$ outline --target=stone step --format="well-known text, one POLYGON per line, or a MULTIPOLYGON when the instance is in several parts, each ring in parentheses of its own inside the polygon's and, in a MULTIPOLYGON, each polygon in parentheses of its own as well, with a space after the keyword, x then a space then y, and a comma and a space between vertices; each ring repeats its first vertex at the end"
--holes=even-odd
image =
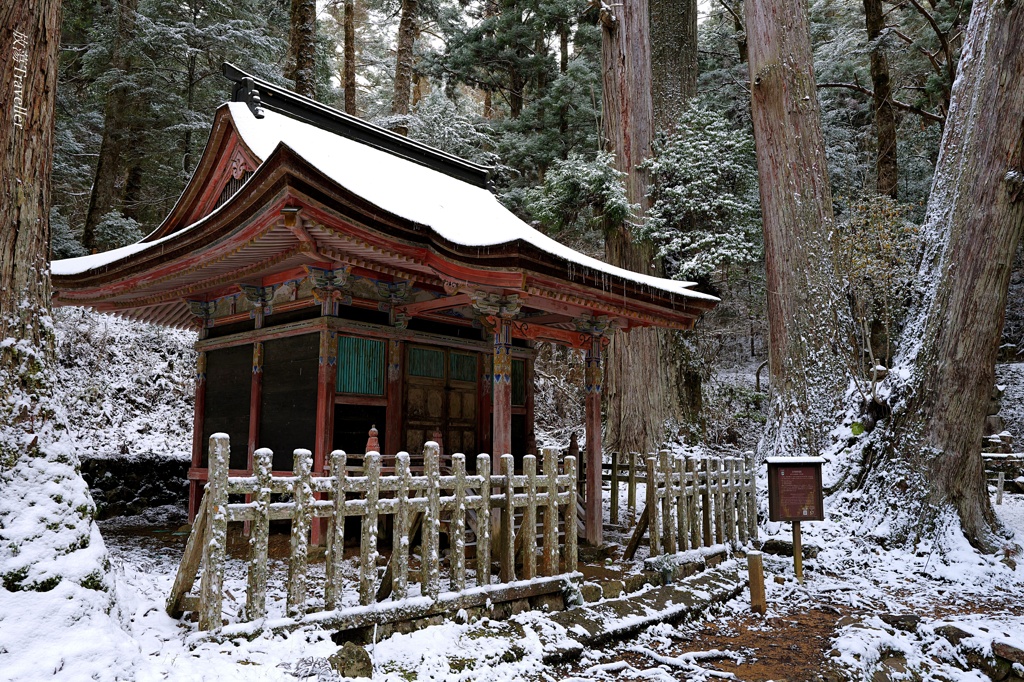
POLYGON ((727 601, 741 593, 747 584, 745 560, 729 560, 707 571, 672 584, 576 607, 549 615, 549 620, 559 627, 538 630, 544 649, 543 660, 548 663, 575 658, 585 650, 609 641, 624 639, 654 624, 661 622, 680 622, 703 612, 715 604, 727 601))

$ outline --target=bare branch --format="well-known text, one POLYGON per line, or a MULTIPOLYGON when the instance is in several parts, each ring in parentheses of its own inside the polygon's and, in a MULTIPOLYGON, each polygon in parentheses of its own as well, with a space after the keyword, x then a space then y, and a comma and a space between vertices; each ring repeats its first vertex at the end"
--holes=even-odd
POLYGON ((946 60, 946 69, 951 86, 955 79, 955 67, 949 42, 946 33, 942 31, 932 14, 925 9, 917 0, 908 0, 926 20, 932 28, 938 39, 946 60))
POLYGON ((734 19, 739 26, 743 26, 743 22, 741 18, 735 10, 724 0, 719 0, 719 2, 728 12, 734 19))
MULTIPOLYGON (((945 117, 891 98, 889 101, 892 106, 903 111, 914 114, 930 122, 936 123, 943 126, 945 122, 945 117)), ((833 82, 829 83, 821 83, 817 84, 817 88, 826 88, 847 89, 862 93, 873 98, 875 93, 870 89, 855 83, 846 83, 833 82)))

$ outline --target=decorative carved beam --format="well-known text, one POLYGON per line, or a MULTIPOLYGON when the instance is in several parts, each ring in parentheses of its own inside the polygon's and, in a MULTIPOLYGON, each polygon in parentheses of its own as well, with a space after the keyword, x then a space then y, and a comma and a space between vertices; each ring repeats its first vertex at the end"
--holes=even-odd
POLYGON ((424 313, 465 306, 471 304, 471 298, 469 294, 458 294, 454 295, 444 296, 436 299, 407 304, 400 306, 399 311, 412 316, 424 313))

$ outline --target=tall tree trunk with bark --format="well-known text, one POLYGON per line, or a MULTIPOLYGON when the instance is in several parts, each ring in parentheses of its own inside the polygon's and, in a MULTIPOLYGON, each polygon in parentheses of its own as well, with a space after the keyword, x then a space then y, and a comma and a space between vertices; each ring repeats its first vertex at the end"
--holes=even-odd
POLYGON ((898 169, 896 119, 892 98, 888 60, 884 50, 878 41, 885 26, 884 12, 881 0, 863 0, 864 5, 867 35, 872 44, 870 55, 870 70, 872 81, 877 146, 876 157, 876 189, 878 193, 896 199, 898 190, 898 169))
POLYGON ((419 4, 418 0, 402 0, 396 55, 396 63, 394 83, 394 93, 392 105, 392 114, 403 118, 392 130, 403 135, 408 135, 408 124, 405 119, 410 113, 410 100, 412 84, 415 38, 416 36, 419 4))
POLYGON ((888 433, 879 439, 881 454, 869 459, 866 485, 878 495, 901 500, 908 537, 927 529, 927 522, 936 520, 935 509, 955 508, 967 538, 979 548, 993 549, 997 525, 987 493, 981 456, 982 428, 994 375, 1013 259, 1024 225, 1024 4, 992 0, 975 1, 951 101, 923 229, 925 249, 919 275, 922 296, 909 317, 893 373, 893 413, 888 433), (896 461, 896 472, 884 463, 896 461))
POLYGON ((697 51, 697 4, 695 0, 648 0, 651 45, 652 93, 655 129, 659 131, 671 131, 675 126, 678 118, 696 92, 698 72, 697 51))
MULTIPOLYGON (((118 83, 108 93, 104 108, 104 124, 95 175, 82 234, 82 244, 89 252, 97 250, 95 229, 104 216, 113 210, 123 208, 123 186, 119 189, 118 184, 124 179, 125 156, 131 148, 135 131, 130 119, 132 115, 135 94, 129 83, 118 77, 118 83)), ((138 0, 122 0, 111 5, 109 10, 116 13, 114 41, 111 49, 110 68, 116 73, 126 75, 132 72, 132 50, 130 44, 135 33, 138 0)))
POLYGON ((294 81, 296 93, 312 98, 315 96, 316 80, 316 0, 292 0, 291 4, 289 46, 289 62, 286 77, 294 81))
POLYGON ((351 115, 356 115, 356 56, 355 33, 355 0, 345 0, 344 9, 344 53, 343 79, 344 101, 344 111, 351 115))
MULTIPOLYGON (((650 156, 654 127, 651 93, 651 68, 648 9, 646 0, 629 0, 612 11, 602 10, 602 67, 604 132, 609 151, 613 152, 617 169, 626 174, 626 192, 628 200, 640 208, 635 220, 641 219, 648 203, 648 172, 637 167, 650 156)), ((671 377, 663 370, 663 350, 659 332, 653 329, 641 329, 615 336, 609 349, 605 370, 606 446, 612 450, 646 452, 663 441, 665 421, 677 416, 671 377)), ((605 257, 608 262, 634 271, 650 274, 657 271, 653 245, 635 239, 630 224, 611 227, 606 236, 605 257)))
MULTIPOLYGON (((691 98, 697 93, 698 62, 697 57, 697 4, 695 0, 650 0, 648 8, 651 36, 652 101, 655 131, 660 132, 672 132, 691 98)), ((675 389, 673 399, 677 403, 688 434, 699 438, 703 433, 702 372, 690 338, 681 334, 660 331, 662 354, 675 369, 675 389)))
MULTIPOLYGON (((60 3, 56 0, 5 3, 0 10, 0 39, 7 49, 0 71, 0 143, 0 317, 0 431, 0 583, 6 591, 46 592, 62 586, 68 599, 82 599, 80 618, 94 604, 111 605, 112 586, 106 573, 106 555, 92 517, 94 506, 79 472, 77 456, 53 417, 52 386, 53 333, 50 315, 50 281, 47 264, 55 98, 60 32, 60 3)), ((31 601, 24 601, 27 620, 35 617, 31 601)), ((84 665, 77 673, 87 677, 98 673, 84 665)))
POLYGON ((760 455, 820 455, 841 410, 849 370, 854 366, 848 331, 850 324, 842 312, 846 305, 834 265, 834 219, 814 73, 808 23, 804 3, 781 0, 745 0, 752 102, 752 116, 757 154, 764 237, 769 333, 770 404, 767 424, 759 447, 760 455))

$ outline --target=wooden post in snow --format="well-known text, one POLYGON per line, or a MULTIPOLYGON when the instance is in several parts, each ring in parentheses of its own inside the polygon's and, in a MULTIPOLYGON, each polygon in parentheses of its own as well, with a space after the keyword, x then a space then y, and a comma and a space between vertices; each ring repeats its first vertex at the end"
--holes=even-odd
POLYGON ((610 523, 617 526, 619 519, 619 454, 616 450, 611 453, 611 491, 610 523))
POLYGON ((391 564, 393 571, 393 594, 395 600, 405 599, 408 594, 408 565, 411 539, 411 518, 409 505, 410 471, 410 460, 408 452, 399 452, 396 457, 396 473, 399 480, 396 496, 397 500, 397 507, 393 529, 394 534, 391 564))
POLYGON ((697 512, 698 508, 697 501, 700 494, 699 475, 697 459, 688 457, 685 462, 686 466, 688 492, 687 497, 687 515, 690 534, 690 547, 697 550, 702 544, 702 525, 697 512))
POLYGON ((546 576, 558 575, 558 509, 557 496, 558 492, 557 477, 557 451, 551 448, 544 448, 542 452, 542 466, 546 482, 547 497, 544 514, 542 567, 541 572, 546 576))
POLYGON ((797 581, 802 584, 803 579, 802 545, 800 521, 792 521, 794 566, 797 581))
POLYGON ((672 476, 672 471, 670 467, 669 452, 662 449, 659 453, 659 467, 664 478, 663 495, 661 501, 661 518, 664 525, 664 533, 665 553, 672 554, 677 552, 676 537, 676 526, 672 518, 673 505, 671 503, 673 493, 672 476))
POLYGON ((678 494, 676 498, 676 512, 678 539, 678 551, 684 551, 689 548, 688 541, 689 526, 687 512, 687 497, 686 474, 684 466, 684 460, 681 456, 673 459, 674 470, 674 474, 678 479, 678 494))
POLYGON ((306 597, 306 576, 308 560, 308 551, 313 499, 310 478, 312 463, 312 453, 305 449, 296 449, 293 453, 293 496, 294 514, 292 518, 290 542, 291 548, 288 577, 287 612, 289 616, 299 616, 304 612, 306 597))
POLYGON ((634 452, 629 452, 627 456, 628 462, 628 479, 627 506, 630 517, 629 522, 632 526, 636 521, 636 473, 638 453, 634 452))
POLYGON ((504 495, 501 519, 500 542, 500 581, 504 583, 513 582, 515 578, 514 565, 515 561, 514 504, 514 460, 512 454, 505 454, 500 457, 502 473, 504 477, 504 495))
POLYGON ((207 494, 209 501, 208 527, 203 551, 202 574, 200 592, 200 608, 199 629, 205 631, 221 628, 221 621, 223 597, 223 575, 227 538, 227 483, 230 454, 229 436, 223 432, 211 435, 209 442, 209 473, 207 487, 207 494))
POLYGON ((702 520, 703 524, 702 532, 703 536, 704 546, 709 547, 713 544, 713 540, 712 531, 713 527, 711 502, 712 498, 712 482, 710 456, 703 459, 704 465, 704 485, 701 490, 702 512, 703 516, 702 520))
POLYGON ((360 582, 359 589, 361 606, 374 603, 377 572, 377 551, 379 482, 381 465, 380 454, 375 451, 364 454, 364 472, 366 479, 365 509, 363 514, 360 556, 360 582))
POLYGON ((536 577, 536 531, 537 527, 536 510, 537 499, 536 494, 536 458, 533 454, 524 455, 523 466, 526 482, 526 505, 524 509, 522 524, 519 531, 523 538, 524 557, 522 579, 530 580, 536 577))
POLYGON ((748 579, 751 598, 751 605, 752 611, 763 615, 766 611, 766 600, 762 556, 761 551, 750 551, 746 554, 748 569, 748 579))
POLYGON ((424 464, 426 481, 427 505, 421 532, 421 558, 423 567, 422 588, 422 595, 435 599, 440 591, 439 552, 440 504, 440 447, 436 442, 428 441, 424 447, 424 464))
POLYGON ((333 479, 332 491, 333 505, 333 514, 330 526, 330 539, 328 544, 326 574, 326 605, 328 609, 340 608, 343 589, 342 568, 344 557, 345 533, 345 501, 347 470, 346 472, 347 456, 343 450, 336 450, 331 453, 331 472, 333 479))
POLYGON ((248 622, 266 617, 266 601, 269 528, 269 515, 271 496, 273 452, 266 448, 259 448, 254 453, 253 460, 254 472, 258 489, 253 498, 254 507, 250 538, 250 554, 248 571, 246 609, 245 615, 248 622))
POLYGON ((578 547, 577 540, 577 461, 575 457, 566 457, 564 462, 566 474, 569 478, 568 493, 568 502, 566 507, 564 528, 565 542, 565 572, 575 572, 577 568, 578 547))
POLYGON ((757 541, 759 536, 759 529, 757 515, 756 486, 756 474, 753 461, 753 452, 747 452, 744 457, 745 465, 749 479, 746 492, 747 514, 747 520, 749 540, 757 541))
POLYGON ((477 518, 476 576, 478 586, 490 584, 491 570, 490 560, 491 552, 491 531, 490 518, 491 506, 490 502, 491 492, 490 476, 491 470, 491 457, 486 454, 478 454, 477 459, 477 474, 481 479, 481 486, 480 491, 482 499, 477 518))
POLYGON ((586 469, 585 524, 586 539, 592 545, 596 547, 601 545, 603 540, 601 410, 602 374, 602 337, 593 336, 586 353, 585 384, 586 469))
POLYGON ((725 473, 724 468, 724 459, 719 458, 714 460, 715 485, 713 490, 714 498, 713 504, 714 506, 715 540, 716 544, 724 544, 726 540, 725 529, 724 498, 724 490, 723 486, 725 473))
POLYGON ((737 543, 738 538, 736 526, 736 489, 737 463, 736 458, 731 457, 724 460, 726 481, 725 494, 725 509, 724 513, 726 529, 726 541, 735 547, 737 543))
POLYGON ((660 527, 657 493, 657 459, 652 456, 647 459, 646 475, 647 479, 646 490, 646 507, 648 522, 648 532, 650 544, 650 556, 653 557, 661 554, 660 527))
POLYGON ((462 591, 466 585, 465 546, 466 492, 466 476, 465 455, 460 453, 452 454, 452 467, 455 481, 454 494, 454 508, 451 515, 450 522, 451 557, 450 564, 450 590, 455 591, 462 591))

